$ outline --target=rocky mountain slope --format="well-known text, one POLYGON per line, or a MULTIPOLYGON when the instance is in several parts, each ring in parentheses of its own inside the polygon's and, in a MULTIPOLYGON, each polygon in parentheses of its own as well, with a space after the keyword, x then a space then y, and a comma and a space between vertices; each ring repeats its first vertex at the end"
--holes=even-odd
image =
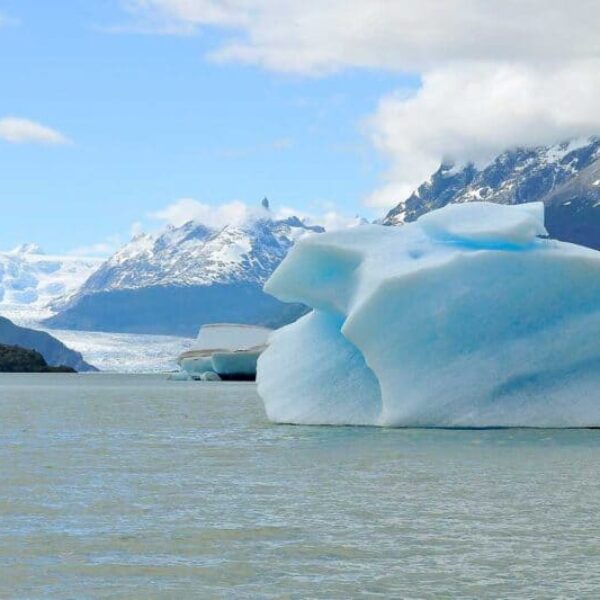
POLYGON ((67 366, 79 371, 93 371, 98 370, 85 361, 80 353, 69 348, 49 334, 44 332, 17 326, 5 317, 0 317, 0 344, 14 346, 36 351, 42 355, 48 365, 52 367, 67 366))
POLYGON ((41 354, 37 351, 23 348, 19 346, 6 345, 0 344, 0 372, 19 373, 71 373, 76 372, 72 367, 62 366, 55 367, 49 366, 41 354))
POLYGON ((262 291, 263 284, 298 239, 304 235, 323 232, 323 228, 306 224, 296 217, 277 219, 265 209, 241 222, 216 229, 191 221, 179 227, 170 227, 157 235, 139 235, 96 270, 59 313, 45 321, 48 326, 66 329, 183 335, 195 335, 201 324, 213 322, 255 323, 275 327, 295 319, 305 307, 283 304, 262 291))
POLYGON ((528 149, 517 149, 505 152, 483 168, 479 169, 472 165, 457 168, 449 164, 444 164, 407 199, 390 211, 382 222, 387 225, 395 225, 413 221, 423 214, 451 203, 461 203, 475 201, 487 201, 505 204, 517 204, 535 201, 543 201, 546 207, 546 226, 551 237, 600 249, 600 139, 594 138, 580 143, 565 143, 553 146, 528 149))

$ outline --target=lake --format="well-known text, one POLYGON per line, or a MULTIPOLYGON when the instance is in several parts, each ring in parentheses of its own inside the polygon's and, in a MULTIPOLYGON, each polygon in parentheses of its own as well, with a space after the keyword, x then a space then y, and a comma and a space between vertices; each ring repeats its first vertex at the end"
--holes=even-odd
POLYGON ((0 598, 20 599, 117 598, 137 599, 256 598, 597 598, 600 592, 600 430, 404 430, 346 427, 310 427, 271 425, 266 419, 253 384, 168 382, 163 376, 99 375, 0 375, 0 598))

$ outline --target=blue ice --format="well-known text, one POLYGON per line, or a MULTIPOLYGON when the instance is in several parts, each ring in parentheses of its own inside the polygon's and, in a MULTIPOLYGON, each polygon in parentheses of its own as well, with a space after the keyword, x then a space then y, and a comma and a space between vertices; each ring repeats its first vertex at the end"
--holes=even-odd
POLYGON ((299 321, 275 333, 258 363, 258 390, 271 421, 305 424, 353 424, 413 427, 580 427, 600 425, 600 252, 546 238, 542 203, 514 206, 471 203, 440 208, 401 228, 372 225, 306 237, 295 246, 266 284, 265 290, 283 301, 304 303, 315 309, 299 321))

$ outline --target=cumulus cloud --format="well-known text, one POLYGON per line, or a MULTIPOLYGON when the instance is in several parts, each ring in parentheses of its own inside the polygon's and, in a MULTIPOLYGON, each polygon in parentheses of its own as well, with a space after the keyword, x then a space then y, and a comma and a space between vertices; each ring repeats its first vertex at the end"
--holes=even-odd
POLYGON ((0 118, 0 139, 12 143, 27 143, 57 145, 69 143, 68 138, 58 131, 31 120, 23 118, 11 117, 0 118))
POLYGON ((562 60, 566 58, 586 58, 600 55, 600 38, 597 34, 597 25, 600 20, 600 4, 595 0, 530 0, 523 2, 500 0, 356 0, 222 0, 127 0, 126 6, 149 22, 192 28, 215 26, 231 30, 231 34, 213 54, 218 58, 251 62, 279 70, 309 73, 323 72, 350 67, 372 67, 406 71, 425 70, 444 62, 459 60, 562 60))
POLYGON ((461 163, 471 162, 483 164, 509 147, 551 144, 600 132, 600 112, 597 107, 600 96, 600 59, 544 65, 512 64, 456 64, 424 74, 422 87, 411 97, 391 95, 382 99, 375 114, 367 121, 366 128, 376 148, 389 158, 392 166, 388 177, 389 183, 369 197, 371 206, 391 206, 436 169, 442 158, 461 163))
POLYGON ((183 198, 172 203, 163 209, 150 214, 151 218, 165 222, 176 227, 180 226, 189 221, 198 221, 210 227, 219 228, 229 224, 237 225, 242 223, 251 215, 251 210, 248 205, 240 201, 235 201, 215 206, 190 198, 183 198))
POLYGON ((355 227, 369 222, 364 218, 357 215, 351 216, 335 210, 328 210, 320 214, 306 214, 304 219, 307 224, 314 225, 320 225, 327 231, 333 231, 355 227))
POLYGON ((178 227, 190 221, 200 222, 211 228, 219 228, 229 225, 241 225, 249 219, 270 217, 277 219, 284 219, 295 216, 301 219, 309 225, 320 225, 329 230, 341 229, 361 224, 364 220, 357 216, 352 217, 338 212, 329 207, 325 211, 318 213, 313 213, 302 211, 289 207, 282 207, 272 212, 268 212, 260 206, 251 206, 241 201, 234 201, 219 205, 213 205, 190 198, 184 198, 170 204, 161 210, 150 214, 150 218, 178 227))
POLYGON ((405 197, 444 160, 482 162, 510 147, 553 143, 600 132, 600 112, 596 109, 600 97, 600 37, 597 33, 600 16, 599 0, 528 0, 524 2, 505 0, 343 0, 127 0, 128 8, 145 21, 191 32, 204 27, 218 27, 224 34, 211 54, 212 59, 256 64, 277 71, 318 75, 349 68, 383 69, 421 75, 422 87, 413 94, 399 93, 386 96, 364 127, 377 149, 390 159, 390 168, 382 187, 369 196, 367 204, 387 208, 405 197))
POLYGON ((328 205, 323 211, 312 212, 302 211, 289 207, 282 207, 276 213, 276 218, 281 219, 285 219, 295 216, 301 219, 308 225, 318 225, 324 227, 327 231, 331 231, 348 228, 360 225, 367 221, 358 215, 352 216, 341 213, 328 205))

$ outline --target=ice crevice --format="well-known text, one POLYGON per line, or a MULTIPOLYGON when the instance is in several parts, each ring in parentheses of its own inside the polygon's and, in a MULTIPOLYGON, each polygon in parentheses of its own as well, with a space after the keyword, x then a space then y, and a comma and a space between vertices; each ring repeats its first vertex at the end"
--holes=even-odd
POLYGON ((258 390, 271 421, 292 423, 443 427, 531 426, 552 427, 600 425, 600 252, 545 238, 543 204, 507 206, 478 202, 451 206, 426 214, 416 222, 396 228, 371 225, 304 238, 296 245, 269 280, 264 289, 281 300, 303 303, 315 309, 297 322, 276 332, 258 364, 258 390))

